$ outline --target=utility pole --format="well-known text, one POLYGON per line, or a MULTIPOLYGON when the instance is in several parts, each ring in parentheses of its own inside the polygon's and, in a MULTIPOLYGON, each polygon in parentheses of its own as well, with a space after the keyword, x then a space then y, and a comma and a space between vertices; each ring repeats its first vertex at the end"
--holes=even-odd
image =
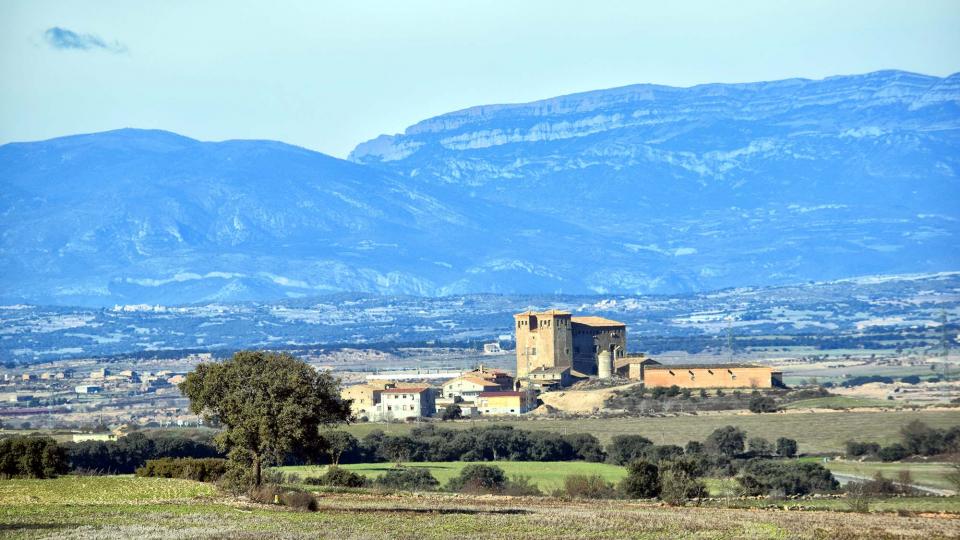
POLYGON ((727 316, 727 341, 728 357, 728 361, 732 363, 734 354, 734 345, 732 323, 732 316, 727 316))
POLYGON ((941 314, 941 329, 940 344, 943 357, 943 376, 944 380, 948 380, 949 368, 949 356, 950 346, 947 325, 947 316, 946 309, 942 309, 941 314))

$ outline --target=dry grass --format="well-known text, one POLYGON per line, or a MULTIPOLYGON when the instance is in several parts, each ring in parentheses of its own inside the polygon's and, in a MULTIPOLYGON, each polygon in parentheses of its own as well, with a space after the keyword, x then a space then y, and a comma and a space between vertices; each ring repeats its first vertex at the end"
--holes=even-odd
MULTIPOLYGON (((320 496, 318 513, 294 512, 279 506, 239 503, 226 498, 204 498, 148 504, 111 504, 103 501, 123 498, 113 493, 120 486, 109 478, 96 480, 86 485, 88 494, 67 505, 44 498, 31 502, 7 497, 0 501, 0 536, 15 538, 127 538, 150 539, 212 538, 414 538, 420 540, 455 537, 544 539, 615 538, 661 539, 685 537, 712 539, 765 538, 851 539, 918 538, 929 540, 960 537, 960 521, 955 514, 934 515, 854 514, 836 512, 706 508, 672 508, 646 503, 619 501, 563 501, 546 498, 523 498, 437 494, 407 495, 359 494, 330 494, 320 496)), ((22 484, 28 498, 36 485, 22 484)))

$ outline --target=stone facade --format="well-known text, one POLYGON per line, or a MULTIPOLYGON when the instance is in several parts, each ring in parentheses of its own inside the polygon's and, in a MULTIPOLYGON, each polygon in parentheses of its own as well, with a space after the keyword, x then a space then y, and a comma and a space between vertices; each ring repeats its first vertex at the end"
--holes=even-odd
POLYGON ((515 323, 517 363, 517 377, 526 377, 529 371, 539 367, 572 367, 573 360, 572 349, 571 314, 563 311, 553 310, 544 312, 526 312, 514 315, 515 323))
POLYGON ((568 368, 581 375, 596 375, 598 371, 598 356, 601 351, 609 351, 614 361, 626 355, 626 324, 599 317, 572 317, 570 313, 556 310, 542 312, 526 312, 514 315, 516 339, 517 377, 526 377, 529 372, 538 368, 568 368))

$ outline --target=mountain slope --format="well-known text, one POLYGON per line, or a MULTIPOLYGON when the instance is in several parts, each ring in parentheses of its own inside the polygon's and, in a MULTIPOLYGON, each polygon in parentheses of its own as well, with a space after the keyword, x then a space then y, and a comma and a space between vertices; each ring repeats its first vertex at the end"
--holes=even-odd
POLYGON ((797 79, 765 83, 705 85, 689 88, 642 85, 577 94, 524 104, 475 107, 429 119, 408 128, 403 135, 383 136, 357 146, 350 159, 405 176, 425 185, 447 185, 519 209, 545 213, 616 239, 624 249, 669 255, 661 268, 624 268, 590 281, 593 289, 641 292, 784 283, 865 274, 945 270, 960 267, 960 180, 960 73, 944 78, 892 71, 814 81, 797 79))
MULTIPOLYGON (((0 147, 0 224, 3 230, 0 246, 0 298, 8 302, 101 305, 136 302, 172 303, 278 298, 336 291, 424 294, 428 295, 471 291, 554 290, 564 278, 539 280, 537 274, 572 274, 568 264, 535 241, 520 212, 437 188, 426 192, 408 187, 395 176, 297 147, 269 141, 232 141, 208 144, 161 131, 123 130, 0 147)), ((585 235, 578 228, 560 223, 554 226, 554 234, 586 244, 585 235)))

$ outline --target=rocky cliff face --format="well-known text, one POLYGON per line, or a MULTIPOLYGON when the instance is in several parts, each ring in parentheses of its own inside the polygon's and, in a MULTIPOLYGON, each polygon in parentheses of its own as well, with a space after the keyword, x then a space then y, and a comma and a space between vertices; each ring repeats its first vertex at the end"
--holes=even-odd
POLYGON ((384 136, 357 146, 350 159, 402 175, 424 184, 447 185, 511 207, 541 213, 617 239, 622 250, 663 254, 657 268, 622 265, 589 278, 590 289, 644 292, 743 285, 742 277, 767 284, 859 274, 954 268, 960 263, 958 245, 960 138, 960 74, 943 78, 893 71, 854 76, 684 88, 642 85, 571 95, 525 104, 474 107, 420 122, 401 135, 384 136))

